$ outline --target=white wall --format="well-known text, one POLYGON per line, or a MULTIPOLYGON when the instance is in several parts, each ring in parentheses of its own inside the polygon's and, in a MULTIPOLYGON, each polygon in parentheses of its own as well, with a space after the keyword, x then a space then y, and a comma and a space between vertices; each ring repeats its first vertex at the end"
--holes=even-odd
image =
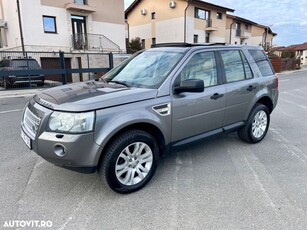
POLYGON ((88 33, 97 34, 101 34, 105 36, 115 43, 120 46, 121 50, 125 50, 126 49, 125 38, 126 37, 125 32, 125 25, 106 23, 93 21, 89 21, 89 28, 90 26, 88 33))
POLYGON ((168 20, 162 21, 156 23, 156 35, 157 43, 161 43, 178 42, 183 42, 184 26, 184 19, 182 16, 181 18, 177 18, 168 20))
POLYGON ((25 46, 53 46, 56 52, 58 49, 67 50, 70 46, 70 34, 68 28, 68 17, 66 9, 53 7, 43 6, 40 4, 40 0, 32 0, 30 4, 25 1, 20 1, 21 5, 22 22, 23 24, 24 42, 25 46), (57 34, 49 33, 45 33, 43 25, 43 15, 52 16, 56 17, 57 34))
POLYGON ((151 29, 151 24, 144 24, 146 25, 134 26, 130 26, 130 39, 137 37, 140 37, 142 39, 147 39, 152 38, 151 29))
POLYGON ((2 11, 3 13, 3 17, 2 19, 8 22, 8 29, 4 29, 3 36, 4 36, 3 43, 3 49, 9 49, 15 47, 21 47, 21 41, 20 37, 19 26, 17 10, 17 6, 16 1, 8 0, 2 0, 3 7, 2 11))

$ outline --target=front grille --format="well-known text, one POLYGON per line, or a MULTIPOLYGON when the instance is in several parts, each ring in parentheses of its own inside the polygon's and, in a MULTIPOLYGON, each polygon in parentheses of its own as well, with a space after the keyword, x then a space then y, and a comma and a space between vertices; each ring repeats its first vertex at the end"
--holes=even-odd
POLYGON ((36 136, 41 120, 42 119, 37 116, 31 111, 27 108, 25 110, 23 121, 23 123, 28 132, 34 137, 36 136))

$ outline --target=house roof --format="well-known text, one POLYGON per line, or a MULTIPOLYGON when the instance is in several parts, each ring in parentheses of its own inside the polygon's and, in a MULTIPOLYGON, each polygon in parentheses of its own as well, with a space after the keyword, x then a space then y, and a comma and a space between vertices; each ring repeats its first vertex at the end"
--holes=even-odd
POLYGON ((294 50, 298 51, 303 50, 307 50, 307 42, 305 42, 305 43, 297 45, 294 49, 294 50))
POLYGON ((229 18, 236 19, 234 20, 242 21, 242 22, 254 25, 258 25, 258 24, 254 22, 244 18, 234 15, 227 14, 226 16, 229 18))
POLYGON ((277 47, 272 47, 271 50, 274 51, 281 51, 286 47, 282 46, 275 46, 277 47))
MULTIPOLYGON (((194 3, 192 2, 197 3, 208 5, 212 7, 219 8, 222 10, 224 10, 230 12, 234 12, 235 10, 233 9, 221 6, 210 3, 200 0, 187 0, 187 2, 194 3)), ((127 17, 128 14, 143 0, 135 0, 125 11, 125 16, 127 17)))

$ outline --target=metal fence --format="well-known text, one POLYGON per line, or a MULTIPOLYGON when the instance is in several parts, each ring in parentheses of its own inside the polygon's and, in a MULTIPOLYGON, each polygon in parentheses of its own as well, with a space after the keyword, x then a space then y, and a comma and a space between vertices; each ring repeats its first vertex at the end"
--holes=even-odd
POLYGON ((11 52, 2 51, 0 54, 0 89, 30 87, 49 87, 61 85, 69 83, 91 80, 102 76, 116 65, 128 57, 126 54, 100 53, 88 53, 80 52, 76 53, 52 52, 31 52, 9 51, 11 52))

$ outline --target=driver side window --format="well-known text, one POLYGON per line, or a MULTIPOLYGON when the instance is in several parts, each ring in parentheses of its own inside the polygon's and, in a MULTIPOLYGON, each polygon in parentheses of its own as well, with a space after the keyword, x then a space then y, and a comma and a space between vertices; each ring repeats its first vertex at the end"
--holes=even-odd
POLYGON ((207 87, 213 86, 217 85, 217 71, 215 57, 214 52, 201 52, 203 53, 198 53, 193 56, 188 62, 179 75, 180 81, 180 82, 189 79, 196 79, 203 80, 204 82, 204 86, 207 87))

